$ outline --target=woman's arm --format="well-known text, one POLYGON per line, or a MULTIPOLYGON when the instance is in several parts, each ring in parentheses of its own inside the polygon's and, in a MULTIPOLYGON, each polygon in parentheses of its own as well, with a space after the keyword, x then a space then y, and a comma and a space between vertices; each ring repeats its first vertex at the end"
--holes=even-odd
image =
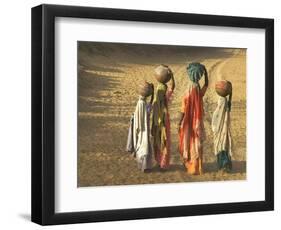
POLYGON ((170 69, 171 78, 171 82, 172 86, 171 84, 171 90, 174 91, 175 87, 175 82, 173 73, 170 69))
POLYGON ((150 100, 150 104, 152 105, 154 98, 154 86, 151 82, 150 85, 151 83, 152 92, 150 100))
POLYGON ((204 95, 205 94, 208 87, 209 82, 208 77, 208 73, 204 65, 204 86, 202 88, 201 93, 203 97, 204 95))
POLYGON ((208 77, 208 73, 204 65, 204 72, 205 80, 204 78, 205 82, 204 86, 208 87, 208 82, 209 84, 208 77))
POLYGON ((230 82, 231 86, 231 90, 228 101, 228 110, 230 113, 231 109, 232 95, 232 85, 230 82))

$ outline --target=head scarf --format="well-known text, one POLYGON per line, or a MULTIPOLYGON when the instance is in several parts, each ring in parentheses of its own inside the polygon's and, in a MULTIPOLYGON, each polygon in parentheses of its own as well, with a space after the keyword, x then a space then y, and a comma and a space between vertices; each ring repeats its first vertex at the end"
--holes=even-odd
POLYGON ((204 66, 202 64, 198 63, 190 63, 187 67, 187 72, 189 77, 192 82, 197 83, 201 78, 204 72, 204 66))

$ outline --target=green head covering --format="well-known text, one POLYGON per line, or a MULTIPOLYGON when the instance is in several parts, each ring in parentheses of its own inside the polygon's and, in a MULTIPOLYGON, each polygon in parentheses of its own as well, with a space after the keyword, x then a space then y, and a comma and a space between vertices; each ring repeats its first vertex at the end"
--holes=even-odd
POLYGON ((187 72, 189 77, 191 81, 197 83, 201 78, 204 72, 204 65, 203 65, 199 63, 190 63, 187 67, 187 72))

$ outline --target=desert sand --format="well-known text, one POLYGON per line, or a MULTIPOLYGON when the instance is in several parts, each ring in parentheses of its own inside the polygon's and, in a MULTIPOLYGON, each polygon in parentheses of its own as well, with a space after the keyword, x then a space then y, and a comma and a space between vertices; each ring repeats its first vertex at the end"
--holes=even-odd
POLYGON ((160 46, 125 44, 78 42, 78 153, 78 186, 122 185, 156 183, 196 182, 205 181, 238 180, 246 180, 246 50, 234 48, 185 47, 173 46, 160 46), (129 120, 135 108, 138 99, 137 88, 140 82, 145 80, 151 82, 156 86, 157 82, 154 77, 154 68, 161 63, 168 65, 174 72, 176 87, 169 109, 171 121, 171 137, 172 141, 171 166, 166 172, 161 172, 155 166, 150 173, 144 173, 138 170, 134 158, 125 150, 127 139, 129 120), (209 74, 209 87, 204 98, 204 123, 207 137, 204 143, 204 174, 199 176, 189 176, 181 162, 178 150, 178 139, 176 127, 178 120, 178 114, 181 104, 181 99, 188 85, 188 80, 186 72, 186 65, 191 62, 200 62, 205 65, 209 74), (211 129, 211 119, 217 103, 217 95, 214 88, 215 82, 220 79, 226 79, 232 82, 233 88, 233 95, 231 117, 231 131, 234 144, 233 149, 233 169, 231 174, 217 172, 215 155, 213 149, 213 137, 211 129))

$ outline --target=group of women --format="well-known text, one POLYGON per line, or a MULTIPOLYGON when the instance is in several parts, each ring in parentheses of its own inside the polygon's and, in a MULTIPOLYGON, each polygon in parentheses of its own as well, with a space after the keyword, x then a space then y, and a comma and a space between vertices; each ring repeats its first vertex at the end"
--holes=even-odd
MULTIPOLYGON (((149 84, 152 90, 150 101, 147 103, 147 96, 140 95, 131 122, 127 146, 127 150, 133 153, 137 160, 138 166, 143 172, 149 172, 153 165, 153 151, 156 163, 161 170, 167 170, 170 164, 171 150, 171 137, 169 107, 170 100, 175 89, 175 82, 173 74, 170 68, 164 65, 160 65, 155 70, 156 77, 166 72, 170 76, 171 82, 170 87, 165 83, 159 81, 155 94, 153 84, 149 84)), ((187 66, 187 74, 189 83, 186 91, 182 98, 180 113, 180 117, 178 123, 178 144, 180 156, 188 174, 195 175, 201 175, 203 172, 203 144, 205 137, 203 99, 208 87, 208 74, 205 66, 199 63, 192 63, 187 66), (204 75, 204 84, 201 88, 199 81, 204 75)), ((232 166, 231 161, 231 144, 230 125, 231 93, 228 98, 219 96, 218 105, 213 115, 212 124, 215 154, 217 158, 218 169, 229 172, 232 166)))

